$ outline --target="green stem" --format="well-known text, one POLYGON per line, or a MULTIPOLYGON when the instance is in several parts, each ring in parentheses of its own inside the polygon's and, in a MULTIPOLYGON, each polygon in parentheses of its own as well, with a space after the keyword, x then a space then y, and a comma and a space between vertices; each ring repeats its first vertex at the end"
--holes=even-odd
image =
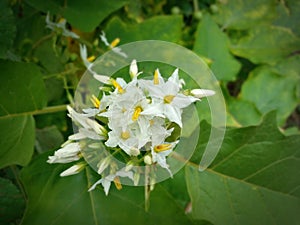
POLYGON ((198 0, 193 0, 194 10, 194 12, 200 11, 199 10, 198 0))
POLYGON ((58 105, 56 106, 51 106, 38 110, 27 112, 18 113, 12 114, 8 114, 4 116, 1 116, 0 119, 10 118, 15 117, 21 116, 34 115, 38 115, 52 113, 63 111, 65 111, 67 105, 58 105))
POLYGON ((80 43, 86 45, 87 47, 91 49, 95 49, 98 53, 102 54, 106 52, 102 49, 98 47, 94 46, 93 45, 93 44, 85 40, 80 38, 81 39, 75 39, 80 43))
POLYGON ((16 165, 12 165, 11 167, 10 165, 10 168, 15 178, 15 179, 20 191, 21 191, 22 194, 24 199, 25 199, 25 201, 27 200, 27 196, 26 194, 23 186, 19 176, 19 172, 17 167, 16 165))
POLYGON ((55 34, 56 33, 51 32, 53 33, 51 33, 48 35, 44 36, 37 41, 32 47, 31 52, 44 42, 47 41, 47 40, 52 38, 55 34))
POLYGON ((38 115, 52 113, 63 111, 65 111, 67 106, 68 105, 58 105, 56 106, 50 106, 43 109, 34 111, 32 115, 38 115))
POLYGON ((72 68, 68 70, 66 70, 60 73, 56 73, 48 75, 43 77, 44 81, 46 79, 51 79, 49 78, 64 76, 69 74, 73 74, 79 70, 79 68, 75 67, 76 68, 72 68))

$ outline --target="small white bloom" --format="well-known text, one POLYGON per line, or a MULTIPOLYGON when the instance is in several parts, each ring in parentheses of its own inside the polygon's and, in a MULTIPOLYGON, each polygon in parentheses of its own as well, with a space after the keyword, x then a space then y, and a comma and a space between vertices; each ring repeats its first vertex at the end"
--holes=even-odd
POLYGON ((135 156, 139 154, 139 145, 140 141, 137 136, 133 133, 133 130, 127 129, 123 129, 120 127, 114 127, 108 134, 108 139, 105 143, 106 146, 111 147, 115 147, 119 146, 123 150, 129 155, 135 156))
POLYGON ((199 99, 192 96, 187 96, 179 92, 182 84, 178 76, 178 70, 177 68, 165 83, 161 78, 157 78, 159 82, 155 82, 156 78, 154 77, 154 83, 145 87, 149 92, 149 96, 153 97, 152 98, 152 104, 145 110, 141 114, 145 115, 149 115, 156 116, 162 114, 172 122, 174 122, 182 128, 182 123, 181 119, 182 109, 188 106, 192 103, 199 100, 199 99))
POLYGON ((191 91, 191 95, 195 97, 200 99, 201 98, 211 96, 215 94, 215 91, 211 90, 203 89, 194 89, 192 90, 191 91))
POLYGON ((80 55, 83 62, 87 69, 88 68, 89 68, 92 63, 90 61, 89 63, 88 57, 86 45, 80 44, 80 55))
POLYGON ((128 57, 126 53, 122 52, 121 48, 113 46, 109 43, 106 37, 106 35, 104 31, 102 31, 102 34, 100 36, 101 41, 113 51, 119 55, 125 58, 127 58, 128 57))
POLYGON ((71 37, 75 39, 79 39, 80 38, 76 33, 69 31, 66 27, 66 21, 65 19, 61 19, 58 23, 53 23, 55 22, 50 21, 50 14, 48 13, 46 17, 46 27, 54 31, 60 30, 58 31, 62 32, 62 35, 67 37, 71 37))
POLYGON ((93 71, 93 76, 94 78, 102 83, 110 85, 112 84, 111 79, 111 78, 105 75, 100 75, 94 72, 93 71))
POLYGON ((94 140, 105 140, 107 139, 106 135, 100 135, 93 131, 89 130, 85 128, 79 128, 79 132, 69 136, 69 140, 80 140, 88 138, 94 140))
POLYGON ((73 175, 79 173, 83 168, 84 170, 84 168, 86 164, 84 163, 80 163, 75 165, 74 165, 69 168, 61 173, 60 176, 63 177, 73 175))
POLYGON ((145 157, 144 155, 144 163, 148 165, 151 165, 152 163, 152 157, 150 155, 146 155, 145 157))
POLYGON ((109 156, 107 157, 106 157, 99 162, 97 166, 98 166, 98 174, 101 174, 109 165, 111 161, 111 157, 109 156))
POLYGON ((78 142, 71 142, 73 143, 69 143, 60 149, 56 151, 55 152, 53 156, 49 156, 47 162, 51 164, 54 163, 67 163, 79 160, 80 159, 79 155, 80 149, 81 151, 80 146, 78 142))
POLYGON ((133 172, 131 171, 126 171, 124 166, 124 168, 123 168, 115 173, 116 174, 111 174, 107 176, 102 178, 99 180, 94 184, 90 187, 88 191, 91 191, 95 189, 98 184, 101 184, 103 187, 106 195, 108 195, 111 183, 116 177, 127 177, 133 180, 133 172))
POLYGON ((140 173, 139 172, 135 172, 133 178, 134 187, 135 186, 137 186, 139 182, 140 178, 140 173))
POLYGON ((143 72, 138 72, 138 68, 136 60, 134 59, 131 63, 129 71, 130 77, 133 79, 137 79, 135 78, 139 77, 137 76, 143 72))
POLYGON ((169 168, 169 166, 166 161, 166 157, 171 153, 179 141, 174 141, 176 142, 167 143, 163 143, 159 145, 152 145, 151 150, 152 159, 153 163, 157 162, 161 167, 165 169, 169 172, 171 177, 173 177, 173 175, 169 168))

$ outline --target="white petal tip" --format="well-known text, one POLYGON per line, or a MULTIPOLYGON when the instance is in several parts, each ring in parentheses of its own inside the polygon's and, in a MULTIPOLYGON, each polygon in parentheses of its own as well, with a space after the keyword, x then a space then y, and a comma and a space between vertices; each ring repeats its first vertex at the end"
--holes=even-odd
POLYGON ((203 89, 195 89, 191 90, 191 95, 197 98, 201 98, 210 96, 215 95, 215 91, 211 90, 203 89))

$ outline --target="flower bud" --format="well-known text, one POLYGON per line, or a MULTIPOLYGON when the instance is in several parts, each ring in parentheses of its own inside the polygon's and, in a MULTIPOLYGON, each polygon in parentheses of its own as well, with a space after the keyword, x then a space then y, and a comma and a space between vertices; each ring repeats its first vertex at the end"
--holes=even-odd
POLYGON ((109 156, 101 160, 97 166, 99 165, 98 172, 97 170, 98 174, 100 174, 109 166, 111 159, 109 156))
POLYGON ((144 163, 148 165, 151 165, 152 163, 152 157, 150 155, 146 155, 145 157, 144 155, 144 163))
POLYGON ((192 96, 193 96, 200 99, 201 98, 211 96, 215 94, 215 91, 211 90, 203 89, 192 89, 194 90, 190 90, 192 91, 190 92, 192 96))
POLYGON ((69 168, 61 173, 60 176, 63 177, 73 175, 78 173, 82 170, 83 170, 86 164, 84 163, 81 163, 74 165, 69 168))

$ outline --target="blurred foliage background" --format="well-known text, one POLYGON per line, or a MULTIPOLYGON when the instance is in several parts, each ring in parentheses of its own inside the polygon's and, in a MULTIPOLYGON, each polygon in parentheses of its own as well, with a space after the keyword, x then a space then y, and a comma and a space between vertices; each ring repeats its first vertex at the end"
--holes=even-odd
POLYGON ((300 105, 300 1, 296 0, 144 0, 51 0, 47 1, 33 0, 1 0, 0 5, 0 153, 0 224, 170 224, 299 224, 300 198, 300 105), (46 158, 63 143, 72 132, 72 125, 66 114, 66 105, 72 104, 74 91, 85 69, 79 53, 79 44, 86 44, 90 56, 99 56, 110 49, 98 38, 104 30, 109 42, 119 38, 119 45, 140 40, 162 40, 176 43, 193 51, 205 60, 218 79, 226 101, 228 127, 220 153, 209 169, 204 172, 198 172, 197 167, 209 136, 210 125, 203 120, 197 151, 188 164, 175 177, 157 185, 151 196, 151 204, 149 212, 144 211, 143 187, 125 187, 119 192, 115 188, 107 198, 100 189, 88 194, 87 188, 97 177, 96 173, 88 169, 75 176, 60 179, 59 174, 66 166, 47 165, 46 158), (67 21, 66 28, 81 37, 77 39, 63 36, 61 30, 54 31, 45 27, 47 12, 53 22, 58 23, 63 17, 67 21))

